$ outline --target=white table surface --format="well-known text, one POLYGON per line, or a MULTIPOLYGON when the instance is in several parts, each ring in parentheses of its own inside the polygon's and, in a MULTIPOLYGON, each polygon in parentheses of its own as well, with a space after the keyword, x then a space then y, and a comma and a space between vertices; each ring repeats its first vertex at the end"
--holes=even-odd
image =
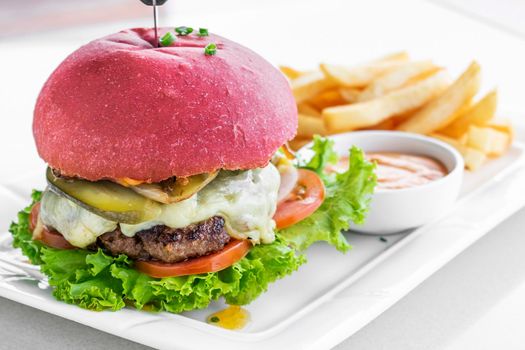
MULTIPOLYGON (((356 62, 406 48, 416 57, 433 59, 457 72, 475 57, 483 66, 485 91, 497 84, 500 91, 500 106, 509 111, 520 111, 523 95, 525 44, 518 21, 510 21, 507 27, 502 11, 495 11, 496 16, 491 20, 487 5, 476 12, 469 13, 469 0, 460 1, 452 10, 449 1, 424 2, 413 0, 389 1, 298 0, 278 1, 233 0, 218 2, 203 0, 196 2, 174 2, 164 10, 164 24, 204 26, 253 48, 273 62, 309 67, 323 60, 334 62, 356 62)), ((338 347, 357 349, 490 349, 496 347, 516 349, 525 347, 525 335, 522 330, 525 318, 525 237, 523 230, 525 223, 525 210, 522 210, 459 256, 381 316, 343 343, 338 347)), ((8 183, 15 173, 19 179, 40 164, 31 137, 31 115, 35 99, 43 82, 58 63, 79 44, 109 32, 126 27, 150 25, 149 20, 123 23, 111 23, 94 27, 58 32, 43 32, 0 43, 0 115, 9 127, 0 129, 0 159, 6 171, 0 172, 0 183, 8 183)), ((0 349, 53 348, 114 348, 141 349, 141 346, 0 298, 0 349)), ((524 7, 508 0, 512 5, 509 10, 515 18, 517 10, 525 13, 524 7)), ((18 208, 11 208, 14 217, 18 208)))

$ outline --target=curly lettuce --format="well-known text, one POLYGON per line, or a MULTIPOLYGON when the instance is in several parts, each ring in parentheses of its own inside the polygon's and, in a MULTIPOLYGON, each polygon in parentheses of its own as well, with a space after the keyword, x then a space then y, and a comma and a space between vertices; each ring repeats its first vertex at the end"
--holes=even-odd
POLYGON ((19 212, 17 222, 11 224, 10 231, 13 237, 13 246, 21 249, 33 264, 40 265, 41 271, 46 275, 57 299, 91 310, 118 310, 126 306, 132 306, 136 308, 176 313, 208 307, 209 303, 222 297, 228 304, 243 305, 251 302, 267 289, 269 284, 295 271, 306 261, 301 252, 316 241, 327 241, 341 251, 349 250, 349 245, 340 231, 348 229, 349 222, 359 223, 363 221, 375 181, 372 165, 365 160, 362 152, 354 147, 350 152, 349 170, 340 174, 327 173, 325 167, 337 161, 331 141, 316 137, 313 148, 314 156, 306 163, 299 165, 318 173, 325 183, 327 196, 321 207, 309 217, 287 229, 277 231, 274 243, 254 246, 247 256, 228 268, 218 272, 187 276, 164 278, 153 278, 134 269, 132 260, 124 255, 113 257, 100 250, 60 250, 47 247, 38 241, 33 241, 29 226, 29 214, 33 205, 40 200, 41 192, 33 191, 31 205, 19 212))
POLYGON ((305 261, 304 256, 299 254, 279 238, 271 244, 254 246, 245 257, 227 269, 214 273, 156 279, 133 269, 133 261, 124 255, 115 257, 105 254, 102 250, 94 251, 80 249, 74 250, 60 250, 47 247, 38 241, 33 241, 29 226, 29 214, 33 205, 40 199, 41 193, 34 190, 32 204, 20 212, 17 223, 12 223, 10 229, 14 239, 13 246, 21 249, 33 264, 40 265, 41 271, 48 276, 49 283, 53 288, 53 294, 58 299, 87 309, 99 311, 108 309, 116 311, 128 305, 134 306, 138 309, 161 310, 177 313, 207 307, 209 303, 222 296, 230 304, 243 305, 249 303, 266 290, 269 284, 297 270, 305 261))
POLYGON ((315 137, 312 149, 315 153, 306 164, 299 164, 300 167, 314 171, 323 179, 326 187, 326 196, 324 202, 311 216, 290 227, 279 230, 278 234, 286 240, 295 248, 301 251, 305 250, 312 244, 318 241, 326 241, 340 251, 345 252, 351 248, 342 232, 348 230, 351 223, 360 224, 364 221, 376 183, 376 177, 374 171, 375 165, 367 161, 362 151, 356 147, 352 147, 349 152, 348 169, 342 173, 329 172, 327 166, 337 163, 338 158, 333 149, 333 140, 315 137))

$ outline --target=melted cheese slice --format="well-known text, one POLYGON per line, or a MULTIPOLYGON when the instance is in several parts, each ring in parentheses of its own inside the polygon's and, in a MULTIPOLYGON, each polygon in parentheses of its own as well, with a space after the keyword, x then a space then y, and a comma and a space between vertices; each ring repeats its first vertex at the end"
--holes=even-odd
MULTIPOLYGON (((134 236, 137 232, 158 225, 165 225, 172 228, 181 228, 207 219, 213 216, 220 216, 225 219, 227 232, 233 237, 240 239, 249 239, 254 243, 271 243, 275 238, 274 233, 275 223, 272 219, 276 208, 277 194, 280 183, 280 176, 276 168, 271 163, 264 168, 238 172, 222 171, 217 178, 196 194, 188 199, 180 202, 162 205, 162 209, 159 215, 153 220, 134 225, 120 224, 120 229, 125 235, 134 236)), ((104 233, 116 229, 117 223, 105 219, 94 214, 66 199, 47 191, 42 200, 41 219, 45 225, 55 228, 73 245, 80 247, 85 247, 95 242, 97 237, 104 233)))
POLYGON ((98 236, 106 232, 114 231, 117 227, 117 223, 105 219, 85 209, 65 198, 61 197, 50 191, 46 190, 43 195, 41 202, 40 218, 44 225, 55 229, 62 234, 69 243, 74 246, 84 248, 95 242, 98 236))

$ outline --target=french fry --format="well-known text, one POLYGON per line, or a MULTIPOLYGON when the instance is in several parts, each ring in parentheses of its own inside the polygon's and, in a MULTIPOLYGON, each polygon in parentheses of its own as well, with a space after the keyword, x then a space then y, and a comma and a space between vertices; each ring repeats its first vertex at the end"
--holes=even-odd
POLYGON ((514 130, 511 122, 510 119, 506 118, 500 118, 498 117, 491 120, 483 126, 485 126, 491 128, 504 133, 508 134, 510 138, 510 141, 512 141, 514 137, 514 130))
POLYGON ((289 80, 296 101, 299 116, 297 137, 289 143, 291 147, 296 150, 309 143, 315 134, 327 135, 339 132, 355 130, 398 130, 426 134, 454 146, 463 156, 466 169, 473 171, 481 167, 488 159, 502 155, 509 148, 514 136, 514 130, 509 120, 495 117, 497 102, 497 91, 492 91, 473 103, 473 98, 478 91, 480 82, 480 67, 475 61, 451 84, 445 71, 428 60, 422 61, 411 61, 406 52, 398 52, 354 66, 336 65, 322 63, 318 70, 300 70, 287 66, 280 66, 281 70, 289 80))
MULTIPOLYGON (((308 74, 313 72, 311 71, 302 71, 286 65, 282 65, 278 67, 282 73, 290 80, 296 79, 303 75, 308 74)), ((372 62, 400 61, 409 61, 409 55, 405 50, 400 52, 396 52, 385 56, 375 60, 372 62)))
POLYGON ((320 118, 321 118, 321 112, 310 105, 311 104, 306 103, 302 103, 297 106, 299 115, 300 114, 303 114, 313 116, 320 118))
POLYGON ((409 54, 405 51, 401 51, 399 52, 395 52, 381 57, 377 59, 372 61, 372 62, 391 61, 408 61, 410 58, 409 54))
POLYGON ((463 115, 473 107, 472 99, 468 99, 456 112, 455 111, 451 119, 455 121, 460 117, 463 115))
POLYGON ((279 66, 280 71, 288 78, 291 80, 292 80, 296 79, 302 75, 306 74, 308 72, 304 72, 296 69, 289 66, 279 66))
POLYGON ((331 89, 319 94, 308 100, 306 102, 315 108, 319 110, 323 110, 325 108, 333 106, 340 105, 347 103, 339 91, 339 89, 331 89))
POLYGON ((327 90, 336 86, 336 82, 325 77, 323 73, 318 71, 314 71, 300 76, 297 78, 291 81, 291 86, 293 94, 296 100, 296 103, 300 103, 317 95, 327 90))
POLYGON ((346 103, 353 103, 358 102, 360 94, 362 93, 362 90, 355 88, 348 88, 343 87, 339 88, 339 93, 343 99, 346 103))
POLYGON ((327 64, 323 63, 320 66, 321 71, 331 80, 344 87, 363 87, 369 84, 378 77, 384 74, 400 67, 405 63, 402 61, 397 61, 382 61, 369 63, 351 67, 340 65, 327 64))
POLYGON ((464 134, 458 138, 455 139, 460 143, 464 145, 467 145, 468 139, 468 132, 464 134))
POLYGON ((449 83, 449 80, 445 72, 440 72, 422 81, 407 87, 396 90, 388 94, 376 99, 360 103, 346 105, 327 108, 322 111, 322 115, 328 132, 335 132, 348 131, 372 126, 380 123, 386 119, 415 109, 423 105, 446 89, 449 83))
POLYGON ((410 85, 417 82, 421 80, 423 80, 430 76, 434 74, 438 71, 445 68, 443 68, 438 66, 435 66, 433 69, 426 71, 423 73, 413 77, 406 82, 405 85, 410 85))
MULTIPOLYGON (((470 100, 469 100, 458 109, 454 114, 452 118, 454 120, 458 119, 459 117, 460 116, 467 112, 472 106, 472 104, 470 100)), ((466 144, 468 136, 466 132, 461 135, 456 136, 458 137, 451 137, 457 139, 461 144, 467 145, 466 144)), ((444 135, 448 137, 452 136, 441 133, 441 131, 437 131, 442 135, 444 135)), ((404 119, 408 121, 409 118, 404 119)), ((400 122, 397 124, 399 125, 402 123, 400 122)))
POLYGON ((510 144, 510 136, 507 134, 488 127, 479 127, 472 125, 469 128, 468 133, 467 146, 474 148, 484 153, 489 156, 498 156, 504 153, 510 144))
POLYGON ((375 80, 360 94, 358 99, 360 102, 370 100, 381 96, 391 91, 399 88, 405 85, 413 79, 428 72, 434 71, 435 73, 438 68, 430 61, 414 61, 410 62, 406 62, 398 68, 384 75, 379 77, 375 80))
POLYGON ((295 151, 296 151, 302 147, 312 141, 311 140, 310 138, 297 138, 297 137, 290 141, 289 142, 289 146, 295 151))
POLYGON ((480 65, 476 62, 472 62, 468 68, 443 94, 432 101, 409 119, 398 126, 397 129, 403 131, 427 134, 445 127, 455 120, 453 118, 457 116, 456 112, 477 93, 480 83, 480 65))
POLYGON ((397 115, 393 117, 392 118, 396 127, 400 124, 408 119, 413 115, 419 111, 422 107, 421 107, 414 110, 411 110, 407 112, 397 115))
POLYGON ((369 128, 364 129, 366 130, 393 130, 395 127, 395 122, 393 118, 390 118, 385 120, 380 123, 373 126, 369 128))
POLYGON ((313 135, 317 134, 321 135, 325 135, 326 133, 324 125, 323 120, 314 116, 299 114, 298 117, 298 125, 297 136, 301 138, 309 138, 313 137, 313 135))
POLYGON ((487 159, 487 155, 481 151, 471 147, 466 146, 457 140, 441 134, 434 133, 430 135, 432 137, 442 141, 448 144, 457 149, 459 153, 463 156, 466 168, 471 171, 475 171, 485 163, 487 159))
POLYGON ((470 125, 482 126, 492 120, 495 114, 497 105, 497 91, 493 90, 475 104, 468 110, 462 114, 452 123, 438 132, 454 138, 465 134, 468 130, 470 125))
POLYGON ((438 133, 433 133, 429 135, 429 136, 437 139, 448 144, 453 147, 457 150, 462 154, 465 152, 467 147, 458 140, 438 133))
POLYGON ((468 146, 463 154, 464 161, 467 169, 473 171, 474 171, 481 167, 487 160, 487 155, 480 151, 476 149, 469 147, 468 146))

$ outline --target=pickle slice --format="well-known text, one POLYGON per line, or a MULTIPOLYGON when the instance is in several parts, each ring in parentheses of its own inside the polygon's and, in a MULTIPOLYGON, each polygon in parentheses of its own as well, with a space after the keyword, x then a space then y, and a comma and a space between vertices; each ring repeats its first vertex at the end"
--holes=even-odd
POLYGON ((48 184, 51 191, 70 200, 88 210, 102 217, 115 222, 130 224, 136 224, 156 218, 161 213, 161 205, 154 201, 118 184, 105 180, 93 182, 80 179, 65 179, 55 176, 50 168, 48 167, 46 174, 48 184))
POLYGON ((217 176, 218 171, 210 173, 205 173, 183 178, 176 178, 173 180, 169 180, 154 184, 142 184, 134 186, 130 186, 129 188, 143 196, 164 204, 168 204, 178 202, 189 198, 199 191, 212 181, 217 176))

